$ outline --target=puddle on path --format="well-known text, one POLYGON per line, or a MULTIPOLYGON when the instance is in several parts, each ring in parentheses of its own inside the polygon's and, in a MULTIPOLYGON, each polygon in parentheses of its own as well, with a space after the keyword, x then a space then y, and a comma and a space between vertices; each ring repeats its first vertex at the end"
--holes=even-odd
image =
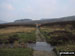
POLYGON ((52 51, 54 47, 53 47, 49 44, 46 42, 38 42, 34 43, 31 43, 27 45, 29 48, 33 48, 34 50, 41 51, 52 51))

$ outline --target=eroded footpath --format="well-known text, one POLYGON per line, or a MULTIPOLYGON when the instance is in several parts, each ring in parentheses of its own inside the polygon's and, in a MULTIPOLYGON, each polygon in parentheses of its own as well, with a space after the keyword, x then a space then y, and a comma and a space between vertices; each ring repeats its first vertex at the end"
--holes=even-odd
POLYGON ((37 26, 36 33, 36 44, 34 48, 33 55, 34 56, 56 56, 54 52, 53 51, 52 52, 53 48, 50 44, 47 43, 45 37, 43 36, 37 26))

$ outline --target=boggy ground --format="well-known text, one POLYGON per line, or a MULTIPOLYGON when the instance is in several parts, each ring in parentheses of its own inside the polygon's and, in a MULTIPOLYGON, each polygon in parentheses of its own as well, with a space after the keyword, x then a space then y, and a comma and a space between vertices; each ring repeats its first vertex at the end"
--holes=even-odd
POLYGON ((23 42, 27 43, 28 42, 35 42, 36 41, 35 34, 35 28, 31 27, 32 28, 26 27, 10 27, 6 28, 0 29, 0 44, 5 43, 6 44, 10 43, 14 43, 16 41, 20 42, 19 43, 23 42))
MULTIPOLYGON (((1 27, 0 32, 0 44, 3 44, 0 46, 1 48, 0 49, 0 56, 55 56, 55 53, 52 51, 46 51, 45 49, 39 50, 35 50, 31 48, 28 48, 26 44, 26 43, 30 43, 41 42, 46 42, 46 41, 45 37, 41 34, 38 28, 36 29, 32 27, 31 28, 27 27, 29 28, 25 27, 7 27, 9 28, 4 28, 2 29, 1 27), (35 31, 36 31, 36 32, 35 33, 35 31), (35 36, 35 34, 36 34, 36 35, 35 36), (3 47, 1 47, 1 46, 2 46, 3 47)), ((38 47, 39 47, 39 46, 38 45, 38 47)))
POLYGON ((56 46, 56 50, 59 51, 75 51, 75 29, 74 24, 67 24, 61 25, 59 24, 55 25, 57 24, 53 25, 49 25, 49 23, 46 27, 46 25, 42 26, 40 30, 42 34, 46 37, 47 42, 54 46, 56 46))
POLYGON ((28 48, 26 43, 35 43, 36 42, 35 29, 36 31, 35 27, 28 27, 18 26, 16 27, 11 27, 1 28, 0 31, 0 56, 32 56, 33 52, 33 49, 29 48, 28 48))

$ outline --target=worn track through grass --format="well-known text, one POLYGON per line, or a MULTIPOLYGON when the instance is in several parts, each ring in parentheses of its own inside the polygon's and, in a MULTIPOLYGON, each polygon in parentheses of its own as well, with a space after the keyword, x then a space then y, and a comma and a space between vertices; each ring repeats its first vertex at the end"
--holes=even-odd
MULTIPOLYGON (((34 50, 33 52, 33 56, 56 56, 54 52, 52 51, 47 51, 43 50, 45 51, 41 50, 40 51, 38 50, 34 50)), ((38 28, 37 26, 36 33, 36 42, 46 42, 46 41, 45 37, 41 34, 39 29, 38 28)), ((39 47, 39 46, 38 45, 38 47, 39 47)))
POLYGON ((45 38, 40 32, 38 28, 36 31, 36 42, 46 42, 45 38))

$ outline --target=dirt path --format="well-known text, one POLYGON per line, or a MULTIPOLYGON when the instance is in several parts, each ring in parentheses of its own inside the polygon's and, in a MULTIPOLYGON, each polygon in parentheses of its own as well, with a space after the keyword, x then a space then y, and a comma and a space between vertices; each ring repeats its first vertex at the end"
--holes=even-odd
MULTIPOLYGON (((55 53, 52 50, 51 51, 49 51, 50 49, 49 50, 46 48, 48 44, 41 44, 41 45, 38 45, 38 47, 40 50, 35 50, 33 51, 33 56, 56 56, 55 53), (41 49, 40 49, 41 48, 41 49), (42 49, 43 48, 43 49, 42 49), (42 49, 42 50, 41 49, 42 49), (47 49, 47 50, 46 49, 47 49), (48 51, 47 51, 48 50, 48 51)), ((38 26, 36 30, 36 42, 40 42, 41 43, 41 42, 45 42, 46 43, 46 40, 45 37, 40 33, 40 30, 38 29, 38 26)), ((36 45, 37 46, 37 45, 36 45)), ((49 48, 50 48, 50 47, 49 48)))
POLYGON ((33 54, 33 56, 56 56, 54 52, 50 51, 52 52, 42 51, 34 51, 33 54))
POLYGON ((45 38, 40 32, 38 28, 37 27, 36 34, 36 42, 46 42, 45 38))

